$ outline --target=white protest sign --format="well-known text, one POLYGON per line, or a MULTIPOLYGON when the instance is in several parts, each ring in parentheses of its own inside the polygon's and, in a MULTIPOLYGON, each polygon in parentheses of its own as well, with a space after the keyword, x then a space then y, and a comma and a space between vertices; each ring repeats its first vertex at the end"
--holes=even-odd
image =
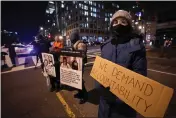
POLYGON ((61 84, 64 84, 78 89, 82 89, 82 63, 83 65, 82 60, 81 53, 76 51, 68 51, 66 52, 61 54, 60 59, 61 64, 60 67, 60 80, 61 84))
POLYGON ((56 77, 56 74, 54 65, 55 61, 54 63, 54 58, 52 54, 44 53, 42 53, 42 57, 44 65, 44 70, 47 74, 52 76, 55 77, 56 77))

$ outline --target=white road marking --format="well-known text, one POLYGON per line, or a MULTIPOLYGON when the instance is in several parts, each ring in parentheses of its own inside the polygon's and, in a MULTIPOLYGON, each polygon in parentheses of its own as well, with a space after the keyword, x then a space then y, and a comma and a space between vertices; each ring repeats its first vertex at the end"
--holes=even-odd
MULTIPOLYGON (((152 69, 148 69, 146 70, 151 71, 164 74, 175 76, 176 76, 176 74, 167 72, 156 70, 152 69)), ((84 65, 89 65, 94 64, 94 61, 90 62, 89 62, 84 65)))
POLYGON ((170 73, 162 71, 152 69, 148 69, 146 70, 151 71, 161 73, 165 74, 170 75, 176 76, 176 74, 172 73, 170 73))
POLYGON ((88 50, 87 53, 92 53, 100 51, 100 49, 90 49, 92 50, 88 50))
MULTIPOLYGON (((24 65, 23 65, 21 66, 20 66, 12 68, 13 69, 8 71, 2 72, 0 73, 2 74, 9 73, 23 70, 34 68, 35 66, 26 67, 25 69, 24 65)), ((39 67, 41 65, 36 66, 39 67)))

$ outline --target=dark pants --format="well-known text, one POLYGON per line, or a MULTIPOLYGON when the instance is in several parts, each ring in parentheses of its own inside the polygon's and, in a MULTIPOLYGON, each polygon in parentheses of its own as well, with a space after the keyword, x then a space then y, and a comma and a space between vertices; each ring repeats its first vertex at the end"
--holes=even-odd
POLYGON ((60 81, 56 78, 58 77, 54 77, 50 76, 49 75, 51 88, 55 89, 60 87, 60 81))
MULTIPOLYGON (((88 95, 87 91, 85 87, 85 82, 86 81, 82 80, 82 90, 78 89, 78 94, 80 94, 80 97, 86 99, 87 99, 88 95)), ((83 76, 84 72, 84 63, 82 69, 83 67, 82 71, 83 69, 82 76, 83 76)), ((82 77, 82 78, 83 78, 83 77, 82 77)))
POLYGON ((88 96, 86 95, 88 94, 84 84, 84 80, 82 83, 82 90, 79 89, 78 91, 78 95, 79 93, 81 98, 85 98, 85 100, 88 96))
POLYGON ((98 113, 98 118, 136 118, 137 114, 136 111, 129 106, 123 102, 109 102, 105 99, 103 98, 105 97, 100 97, 100 101, 98 113))
POLYGON ((53 54, 55 62, 54 66, 55 66, 56 73, 56 77, 49 76, 50 80, 51 87, 54 88, 60 88, 60 64, 59 60, 60 56, 56 53, 54 52, 50 53, 53 54))
POLYGON ((16 65, 16 61, 15 58, 17 57, 13 56, 10 56, 10 58, 12 62, 13 65, 16 65))
POLYGON ((44 72, 44 66, 42 58, 42 54, 41 53, 37 53, 36 57, 37 61, 36 62, 36 67, 40 58, 41 63, 41 67, 44 72))

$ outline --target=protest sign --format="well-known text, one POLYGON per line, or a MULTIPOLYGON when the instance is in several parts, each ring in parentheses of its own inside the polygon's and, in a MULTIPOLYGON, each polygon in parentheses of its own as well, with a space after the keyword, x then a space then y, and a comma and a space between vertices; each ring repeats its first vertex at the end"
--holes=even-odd
POLYGON ((44 53, 42 53, 42 57, 44 65, 44 70, 47 74, 52 76, 55 77, 56 77, 56 74, 54 65, 55 61, 54 63, 54 58, 52 54, 44 53))
POLYGON ((123 101, 134 109, 142 115, 146 117, 164 117, 165 112, 172 97, 173 93, 173 89, 163 85, 151 79, 139 74, 125 68, 119 65, 97 56, 90 74, 92 77, 105 87, 110 87, 110 91, 123 101))
POLYGON ((82 89, 82 52, 80 51, 63 51, 62 49, 60 59, 61 64, 60 67, 60 80, 61 84, 64 84, 78 89, 82 89))

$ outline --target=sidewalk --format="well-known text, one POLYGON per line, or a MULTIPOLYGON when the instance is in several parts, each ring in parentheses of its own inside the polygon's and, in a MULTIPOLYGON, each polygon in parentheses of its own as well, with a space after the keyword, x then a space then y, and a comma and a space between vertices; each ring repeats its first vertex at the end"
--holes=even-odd
POLYGON ((154 49, 149 49, 145 52, 147 52, 146 55, 147 53, 147 57, 152 57, 156 58, 154 57, 159 58, 173 59, 176 59, 176 48, 172 48, 168 50, 164 50, 164 52, 162 55, 162 49, 160 48, 156 48, 154 49), (168 58, 169 55, 170 58, 168 58))

